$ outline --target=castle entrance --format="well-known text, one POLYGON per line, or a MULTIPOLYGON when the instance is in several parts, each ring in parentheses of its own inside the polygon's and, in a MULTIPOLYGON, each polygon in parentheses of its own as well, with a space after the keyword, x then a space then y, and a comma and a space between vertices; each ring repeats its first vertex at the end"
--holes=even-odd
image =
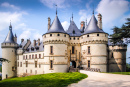
POLYGON ((72 63, 72 67, 75 68, 76 68, 76 62, 75 61, 71 61, 72 63))

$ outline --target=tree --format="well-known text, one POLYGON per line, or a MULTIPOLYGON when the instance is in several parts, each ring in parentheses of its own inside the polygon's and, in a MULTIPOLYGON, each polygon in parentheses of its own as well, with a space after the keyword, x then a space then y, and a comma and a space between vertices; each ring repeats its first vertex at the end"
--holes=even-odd
POLYGON ((4 58, 0 58, 0 63, 4 62, 8 62, 9 64, 10 61, 4 58))
POLYGON ((114 44, 120 43, 121 45, 122 43, 129 44, 130 42, 130 18, 125 19, 128 21, 124 24, 123 24, 121 28, 119 28, 115 26, 112 30, 113 30, 113 34, 110 35, 111 39, 110 37, 111 40, 110 41, 114 44))

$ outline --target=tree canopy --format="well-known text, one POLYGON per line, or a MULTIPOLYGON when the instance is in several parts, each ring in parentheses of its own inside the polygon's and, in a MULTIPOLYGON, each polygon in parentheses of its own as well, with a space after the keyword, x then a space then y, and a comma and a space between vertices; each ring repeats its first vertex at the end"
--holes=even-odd
POLYGON ((9 64, 10 61, 4 58, 0 58, 0 63, 4 62, 8 62, 9 64))
POLYGON ((110 41, 114 44, 120 43, 123 44, 121 43, 129 44, 130 42, 130 18, 125 19, 128 21, 124 24, 123 24, 121 28, 115 26, 112 30, 113 30, 113 34, 110 35, 111 39, 110 37, 111 40, 110 41))

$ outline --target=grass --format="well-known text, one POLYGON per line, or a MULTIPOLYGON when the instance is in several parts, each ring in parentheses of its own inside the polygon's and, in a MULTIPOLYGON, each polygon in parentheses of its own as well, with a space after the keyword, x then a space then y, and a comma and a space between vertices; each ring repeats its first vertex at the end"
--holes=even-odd
POLYGON ((65 87, 72 83, 75 83, 89 76, 86 75, 78 72, 74 72, 72 73, 54 73, 46 74, 38 75, 23 77, 21 77, 17 78, 19 77, 7 79, 0 81, 0 87, 65 87))
POLYGON ((128 75, 130 75, 130 72, 103 72, 105 73, 116 74, 128 75))

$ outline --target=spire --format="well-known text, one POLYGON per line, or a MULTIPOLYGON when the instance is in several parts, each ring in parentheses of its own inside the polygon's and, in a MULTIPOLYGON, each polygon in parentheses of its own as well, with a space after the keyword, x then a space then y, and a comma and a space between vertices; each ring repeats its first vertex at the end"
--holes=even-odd
POLYGON ((9 29, 12 29, 11 21, 10 19, 10 24, 9 29))
POLYGON ((4 42, 2 43, 15 43, 14 39, 14 35, 13 35, 11 22, 10 21, 9 31, 4 42))
POLYGON ((94 13, 94 4, 93 6, 93 15, 94 13))
POLYGON ((72 14, 72 22, 73 20, 73 12, 72 14))
POLYGON ((56 7, 56 17, 57 15, 57 5, 55 5, 56 7))
POLYGON ((71 16, 70 18, 70 24, 71 22, 71 16))

